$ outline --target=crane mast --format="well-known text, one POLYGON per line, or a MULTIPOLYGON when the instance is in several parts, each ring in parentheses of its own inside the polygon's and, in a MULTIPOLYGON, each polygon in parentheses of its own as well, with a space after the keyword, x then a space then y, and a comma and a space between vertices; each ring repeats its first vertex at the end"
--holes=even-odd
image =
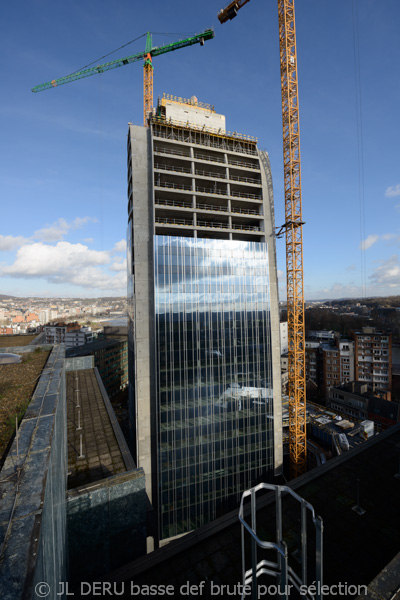
POLYGON ((288 352, 289 388, 289 450, 292 475, 297 476, 306 471, 306 404, 305 381, 305 346, 303 268, 303 253, 300 142, 297 61, 294 0, 278 0, 281 81, 282 103, 285 215, 287 286, 288 352))
POLYGON ((148 31, 146 41, 145 55, 144 68, 144 82, 143 86, 144 94, 144 125, 146 126, 149 113, 153 110, 153 69, 151 56, 152 40, 151 34, 148 31))
MULTIPOLYGON (((306 401, 305 378, 305 341, 303 267, 302 211, 299 118, 297 62, 294 0, 278 0, 281 85, 282 105, 284 175, 285 221, 277 235, 285 232, 286 237, 288 346, 289 394, 289 447, 291 474, 294 478, 306 471, 306 401)), ((250 0, 235 0, 218 13, 218 19, 223 23, 235 17, 238 10, 250 0)))

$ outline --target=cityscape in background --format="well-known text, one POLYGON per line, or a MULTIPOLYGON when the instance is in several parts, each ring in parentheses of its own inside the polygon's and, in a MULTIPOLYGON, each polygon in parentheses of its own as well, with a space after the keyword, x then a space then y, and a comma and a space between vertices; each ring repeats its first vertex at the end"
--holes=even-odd
MULTIPOLYGON (((1 248, 9 252, 1 273, 10 277, 41 277, 53 292, 57 283, 97 293, 103 290, 101 297, 19 297, 0 294, 0 598, 4 600, 81 597, 218 597, 329 600, 337 596, 391 600, 400 599, 400 296, 304 301, 308 278, 303 283, 303 235, 296 35, 293 0, 278 0, 282 97, 284 185, 275 186, 275 196, 284 198, 285 225, 276 227, 272 160, 255 137, 228 128, 226 116, 204 101, 164 93, 153 108, 153 56, 214 39, 214 29, 154 48, 148 31, 145 52, 77 72, 32 88, 33 93, 144 59, 144 125, 127 123, 127 165, 126 238, 110 245, 110 229, 103 226, 106 207, 122 205, 120 193, 100 187, 101 243, 78 230, 96 226, 97 217, 62 218, 35 231, 32 237, 0 235, 1 248), (276 254, 282 235, 286 234, 286 291, 276 254), (105 292, 121 293, 126 283, 127 295, 106 297, 105 292), (64 238, 76 234, 74 245, 64 238)), ((360 197, 360 251, 382 243, 397 244, 400 238, 392 232, 365 236, 364 199, 360 197)), ((397 273, 394 258, 367 274, 372 282, 397 273)), ((245 2, 235 0, 217 14, 221 23, 232 20, 245 2)), ((331 290, 366 290, 367 269, 362 255, 361 288, 333 284, 331 290)), ((358 169, 363 171, 360 124, 358 119, 358 169)), ((387 198, 400 195, 399 185, 386 188, 387 198)), ((322 275, 309 289, 325 291, 322 275)), ((393 289, 392 278, 382 290, 393 289)))

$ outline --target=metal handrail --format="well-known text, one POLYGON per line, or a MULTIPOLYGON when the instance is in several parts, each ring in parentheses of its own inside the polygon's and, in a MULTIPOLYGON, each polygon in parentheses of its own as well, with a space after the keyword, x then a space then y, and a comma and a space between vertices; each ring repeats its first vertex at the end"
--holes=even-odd
POLYGON ((251 209, 245 209, 236 207, 232 207, 231 210, 231 212, 236 214, 253 215, 260 216, 259 212, 255 210, 251 209))
POLYGON ((155 146, 154 148, 154 152, 165 154, 177 155, 182 156, 186 158, 191 158, 190 155, 191 154, 185 154, 184 152, 177 150, 169 149, 165 149, 158 147, 155 146))
MULTIPOLYGON (((225 139, 223 143, 217 143, 213 142, 209 139, 206 143, 201 144, 202 146, 206 145, 208 147, 221 149, 230 152, 236 152, 240 154, 244 154, 254 156, 258 155, 256 151, 252 151, 244 148, 237 150, 233 148, 226 148, 225 139)), ((182 141, 186 142, 188 140, 181 136, 170 136, 163 132, 159 131, 154 132, 154 136, 160 138, 167 139, 171 139, 177 141, 182 141)), ((200 129, 199 133, 209 133, 207 132, 202 132, 200 129)), ((195 143, 195 141, 191 143, 195 143)))
POLYGON ((229 224, 223 223, 215 223, 203 221, 197 221, 197 225, 200 227, 218 228, 225 229, 230 229, 229 224))
MULTIPOLYGON (((168 206, 177 207, 195 210, 204 210, 216 212, 229 212, 227 206, 219 206, 197 203, 195 208, 190 204, 181 201, 165 199, 159 199, 161 198, 155 200, 155 204, 161 206, 168 206)), ((231 207, 231 213, 236 214, 260 216, 256 210, 239 208, 240 207, 231 207)))
POLYGON ((258 179, 252 178, 243 177, 232 175, 230 173, 229 178, 230 179, 234 181, 245 182, 247 183, 258 184, 261 186, 261 182, 258 179))
POLYGON ((181 184, 179 185, 169 182, 156 182, 155 185, 157 187, 161 187, 165 188, 183 190, 188 191, 192 191, 192 187, 190 186, 185 186, 181 184))
POLYGON ((257 170, 261 170, 260 169, 259 165, 255 165, 251 163, 248 163, 240 161, 232 160, 234 159, 229 159, 228 164, 229 165, 231 165, 243 167, 257 170))
POLYGON ((243 141, 256 142, 258 141, 256 137, 245 134, 241 134, 237 132, 231 132, 204 125, 200 125, 192 123, 177 120, 170 118, 165 120, 165 117, 157 116, 153 115, 151 119, 154 124, 158 124, 166 126, 175 126, 185 128, 189 128, 197 132, 202 133, 209 133, 220 136, 224 137, 228 137, 236 139, 243 141))
POLYGON ((190 204, 185 203, 181 201, 178 201, 166 199, 156 199, 155 202, 156 205, 169 206, 179 207, 184 208, 192 208, 192 205, 190 204))
POLYGON ((156 223, 163 224, 183 225, 186 226, 193 226, 193 222, 192 221, 188 221, 184 219, 181 219, 156 217, 155 220, 156 223))
POLYGON ((261 201, 262 199, 263 198, 259 195, 251 194, 247 193, 237 192, 231 190, 231 196, 234 197, 246 198, 253 199, 261 201))
POLYGON ((226 176, 226 174, 215 173, 196 169, 195 173, 196 175, 205 176, 213 178, 227 179, 226 176))
MULTIPOLYGON (((242 547, 242 572, 243 586, 251 586, 251 600, 258 598, 258 578, 262 575, 271 575, 276 578, 279 589, 279 597, 288 600, 290 592, 289 581, 299 591, 303 590, 302 595, 308 600, 323 600, 323 523, 321 518, 315 514, 313 506, 287 486, 283 486, 261 483, 243 493, 238 514, 241 525, 242 547), (299 550, 301 554, 301 577, 289 566, 287 546, 283 539, 282 510, 282 494, 289 494, 301 504, 301 546, 299 550), (256 492, 260 490, 269 490, 275 492, 276 516, 276 542, 270 542, 262 540, 256 534, 256 492), (316 568, 315 595, 311 593, 307 586, 307 511, 309 511, 315 528, 316 536, 316 549, 315 560, 316 568), (277 553, 277 561, 262 560, 257 562, 258 548, 265 549, 274 549, 277 553), (246 571, 245 550, 245 531, 249 532, 251 539, 251 568, 246 571), (244 517, 244 498, 251 496, 251 524, 247 523, 244 517)), ((242 600, 245 597, 243 591, 242 600)))
POLYGON ((196 209, 202 210, 206 210, 224 212, 228 212, 228 208, 224 206, 217 206, 205 204, 196 203, 196 209))
POLYGON ((225 159, 225 158, 210 157, 207 155, 196 153, 194 157, 195 159, 204 160, 210 162, 215 162, 222 163, 226 164, 225 159))
POLYGON ((191 173, 191 169, 190 168, 175 166, 163 165, 156 163, 154 165, 155 170, 156 169, 174 172, 191 173))
POLYGON ((251 231, 262 231, 262 229, 260 227, 256 226, 245 225, 239 224, 232 224, 232 229, 238 230, 251 231))
POLYGON ((205 188, 198 186, 196 186, 196 191, 198 192, 210 194, 224 195, 227 196, 228 194, 226 190, 224 190, 214 187, 216 188, 205 188))

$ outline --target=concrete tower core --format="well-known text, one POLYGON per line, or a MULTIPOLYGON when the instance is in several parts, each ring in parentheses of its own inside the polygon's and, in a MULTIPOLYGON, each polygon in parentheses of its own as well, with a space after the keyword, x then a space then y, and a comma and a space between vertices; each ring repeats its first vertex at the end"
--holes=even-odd
POLYGON ((279 320, 272 183, 268 154, 258 150, 256 138, 226 131, 225 117, 193 96, 189 101, 164 94, 146 128, 130 124, 128 135, 128 283, 130 414, 133 452, 137 465, 144 468, 148 495, 154 509, 155 539, 166 539, 199 527, 238 505, 242 491, 260 481, 269 480, 282 469, 282 437, 279 320))

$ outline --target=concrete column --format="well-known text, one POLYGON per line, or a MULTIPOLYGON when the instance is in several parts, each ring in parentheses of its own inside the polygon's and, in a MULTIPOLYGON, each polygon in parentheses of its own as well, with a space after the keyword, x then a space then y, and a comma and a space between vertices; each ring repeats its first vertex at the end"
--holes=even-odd
POLYGON ((259 150, 262 186, 262 193, 265 219, 264 220, 265 240, 268 245, 269 265, 270 295, 271 323, 272 374, 274 429, 274 469, 276 475, 282 473, 283 455, 282 428, 282 406, 281 391, 282 387, 280 363, 280 334, 279 311, 278 288, 276 257, 276 239, 274 233, 275 220, 271 169, 268 154, 259 150))
POLYGON ((154 380, 154 348, 152 344, 154 337, 154 297, 153 248, 154 224, 152 151, 150 140, 150 130, 142 127, 130 125, 132 177, 133 203, 133 249, 135 258, 134 273, 134 285, 135 293, 133 301, 134 326, 135 330, 134 383, 135 391, 133 401, 135 405, 136 422, 137 466, 143 467, 146 478, 146 490, 150 501, 154 505, 157 499, 157 490, 153 495, 154 476, 153 467, 156 463, 156 455, 154 451, 155 440, 152 440, 152 421, 154 414, 152 407, 155 401, 154 380))

